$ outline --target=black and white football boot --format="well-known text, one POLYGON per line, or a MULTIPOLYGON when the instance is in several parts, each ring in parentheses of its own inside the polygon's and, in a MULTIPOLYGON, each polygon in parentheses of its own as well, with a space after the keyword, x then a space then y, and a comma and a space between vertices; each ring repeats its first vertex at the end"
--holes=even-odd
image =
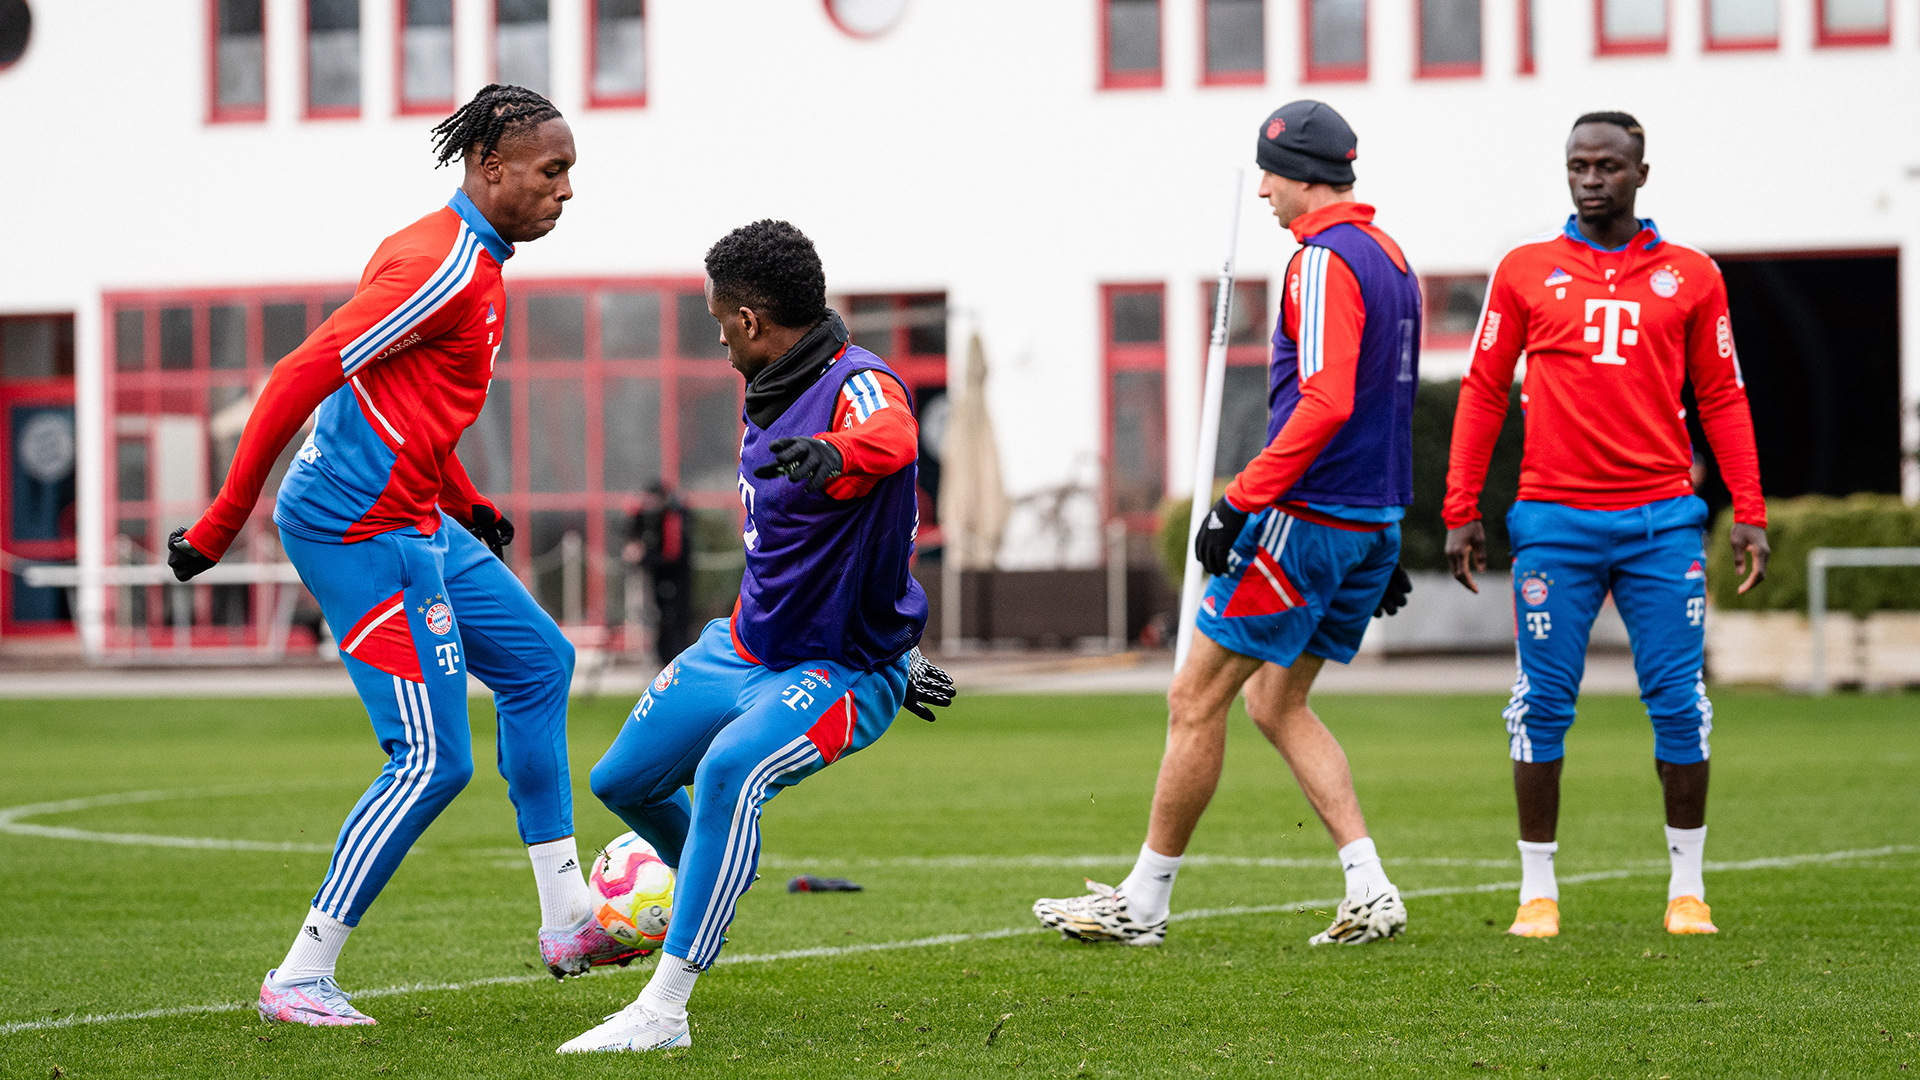
POLYGON ((1397 888, 1390 885, 1387 890, 1364 901, 1343 900, 1338 907, 1332 925, 1325 931, 1310 938, 1310 945, 1340 944, 1357 945, 1397 936, 1406 929, 1409 915, 1397 888))
POLYGON ((1063 937, 1091 942, 1115 941, 1134 946, 1157 946, 1164 942, 1167 921, 1164 917, 1152 923, 1140 923, 1130 915, 1126 897, 1115 888, 1089 880, 1085 881, 1087 895, 1065 898, 1036 900, 1032 911, 1044 926, 1058 930, 1063 937))

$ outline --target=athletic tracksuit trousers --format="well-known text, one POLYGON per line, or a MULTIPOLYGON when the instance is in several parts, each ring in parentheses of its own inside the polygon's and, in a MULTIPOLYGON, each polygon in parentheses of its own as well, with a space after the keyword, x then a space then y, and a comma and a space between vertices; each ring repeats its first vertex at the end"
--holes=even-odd
POLYGON ((409 528, 348 544, 313 541, 282 528, 283 548, 325 613, 388 761, 341 827, 329 869, 312 905, 349 925, 356 925, 420 834, 466 785, 473 772, 467 705, 469 671, 494 691, 498 725, 498 768, 507 782, 523 843, 557 840, 573 833, 565 724, 575 650, 510 570, 464 528, 443 514, 440 527, 431 537, 409 528))

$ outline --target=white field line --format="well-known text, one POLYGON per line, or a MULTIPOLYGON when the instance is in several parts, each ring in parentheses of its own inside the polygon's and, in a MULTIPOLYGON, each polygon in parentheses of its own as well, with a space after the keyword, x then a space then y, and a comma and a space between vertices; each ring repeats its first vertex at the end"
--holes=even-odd
MULTIPOLYGON (((1051 933, 1047 928, 1034 926, 938 935, 896 941, 807 948, 766 953, 721 956, 718 965, 776 963, 786 961, 895 951, 1051 933)), ((42 1020, 0 1023, 0 1035, 151 1019, 245 1011, 255 1007, 255 1002, 229 1002, 128 1012, 78 1015, 42 1020)), ((1705 862, 1704 870, 1716 872, 1788 869, 1801 866, 1920 852, 1920 845, 1891 845, 1880 847, 1726 862, 1705 862)), ((405 984, 354 992, 356 1000, 425 992, 462 991, 481 987, 546 982, 551 976, 535 974, 494 977, 461 982, 405 984)), ((1181 911, 1169 916, 1171 922, 1274 913, 1296 913, 1337 905, 1340 897, 1297 900, 1281 904, 1249 905, 1181 911)), ((1484 893, 1518 889, 1519 882, 1506 881, 1405 891, 1403 897, 1418 898, 1484 893)), ((1561 877, 1558 883, 1568 885, 1656 874, 1660 867, 1600 871, 1561 877)))
POLYGON ((18 819, 52 814, 76 812, 103 807, 187 799, 272 794, 324 785, 286 786, 241 785, 224 787, 127 792, 0 808, 0 833, 99 843, 180 848, 280 852, 329 853, 332 846, 301 842, 277 842, 106 832, 27 823, 18 819))

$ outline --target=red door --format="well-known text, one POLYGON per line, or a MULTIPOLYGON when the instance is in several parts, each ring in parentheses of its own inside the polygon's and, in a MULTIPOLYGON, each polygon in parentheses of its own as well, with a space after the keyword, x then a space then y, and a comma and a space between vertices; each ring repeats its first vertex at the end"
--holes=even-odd
POLYGON ((70 633, 74 627, 66 589, 28 587, 18 573, 20 562, 73 562, 76 556, 75 528, 76 464, 72 330, 72 316, 0 317, 0 452, 0 551, 4 551, 7 573, 0 575, 0 635, 70 633))

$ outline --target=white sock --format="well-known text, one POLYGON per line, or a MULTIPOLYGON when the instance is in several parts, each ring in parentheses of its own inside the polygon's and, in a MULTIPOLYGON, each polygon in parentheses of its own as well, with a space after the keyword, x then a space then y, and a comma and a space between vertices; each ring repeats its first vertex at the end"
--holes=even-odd
POLYGON ((1520 840, 1517 844, 1521 854, 1523 872, 1519 900, 1522 905, 1535 899, 1546 898, 1557 902, 1558 891, 1554 868, 1554 858, 1557 851, 1557 842, 1532 842, 1520 840))
POLYGON ((684 1019, 687 1013, 686 1006, 701 970, 687 960, 662 951, 652 978, 639 996, 639 1000, 653 1012, 669 1019, 684 1019))
POLYGON ((1168 856, 1157 853, 1144 842, 1134 868, 1118 889, 1127 897, 1129 914, 1138 923, 1151 924, 1165 918, 1169 912, 1171 892, 1184 856, 1168 856))
POLYGON ((1685 895, 1704 899, 1703 854, 1707 828, 1703 826, 1693 829, 1678 829, 1668 825, 1665 830, 1671 862, 1671 872, 1669 888, 1669 901, 1685 895))
POLYGON ((592 913, 593 905, 573 836, 531 845, 527 849, 535 874, 543 928, 555 930, 570 929, 578 925, 592 913))
POLYGON ((276 981, 283 983, 334 975, 338 957, 353 927, 312 908, 287 955, 277 970, 276 981))
POLYGON ((1338 856, 1345 875, 1347 900, 1358 903, 1386 892, 1391 886, 1375 847, 1374 841, 1369 837, 1363 837, 1339 849, 1338 856))

